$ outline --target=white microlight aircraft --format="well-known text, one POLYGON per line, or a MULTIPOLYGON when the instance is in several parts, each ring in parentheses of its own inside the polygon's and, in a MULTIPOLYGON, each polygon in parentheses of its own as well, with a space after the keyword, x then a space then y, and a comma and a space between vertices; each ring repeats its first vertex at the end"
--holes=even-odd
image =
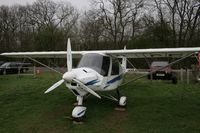
MULTIPOLYGON (((67 54, 67 65, 68 71, 63 74, 62 79, 45 91, 47 93, 55 89, 59 86, 64 83, 69 90, 76 96, 78 105, 73 109, 72 113, 72 117, 76 120, 81 120, 85 114, 87 108, 83 106, 83 99, 87 94, 91 94, 98 98, 105 97, 118 102, 119 106, 124 107, 126 106, 126 102, 127 98, 124 96, 120 96, 118 88, 122 83, 123 77, 126 72, 126 62, 127 58, 141 58, 164 57, 182 57, 168 65, 171 65, 188 57, 198 55, 196 54, 200 51, 200 47, 184 48, 171 48, 149 49, 138 49, 126 50, 128 49, 120 50, 93 51, 76 51, 72 52, 71 49, 70 39, 68 39, 67 51, 37 52, 21 52, 7 53, 3 53, 0 55, 11 57, 19 57, 28 58, 52 70, 58 72, 33 58, 65 58, 67 54), (109 91, 117 89, 118 98, 116 98, 110 95, 108 96, 100 96, 96 91, 109 91), (72 69, 72 55, 76 57, 82 56, 77 68, 72 69), (118 58, 122 58, 122 64, 120 64, 118 58)), ((144 75, 132 80, 130 81, 136 80, 144 76, 144 75)))

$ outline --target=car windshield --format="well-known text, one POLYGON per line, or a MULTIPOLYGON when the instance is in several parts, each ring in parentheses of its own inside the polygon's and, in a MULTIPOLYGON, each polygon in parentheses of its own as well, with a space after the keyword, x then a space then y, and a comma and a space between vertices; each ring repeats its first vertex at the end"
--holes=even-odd
POLYGON ((163 61, 155 61, 157 62, 152 62, 151 67, 163 67, 168 65, 170 63, 163 61))
POLYGON ((0 68, 4 68, 9 66, 11 64, 9 63, 5 63, 1 65, 0 68))
POLYGON ((91 68, 92 69, 96 71, 100 74, 104 76, 107 76, 108 74, 110 62, 110 58, 106 56, 100 55, 101 54, 89 53, 91 54, 87 54, 83 55, 83 56, 80 61, 78 65, 78 68, 85 67, 91 68))

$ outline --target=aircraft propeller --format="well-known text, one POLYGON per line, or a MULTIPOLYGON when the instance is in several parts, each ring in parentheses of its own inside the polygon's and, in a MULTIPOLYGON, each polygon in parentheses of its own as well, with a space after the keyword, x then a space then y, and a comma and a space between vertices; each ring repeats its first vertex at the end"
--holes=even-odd
POLYGON ((55 89, 61 85, 62 83, 67 82, 72 82, 72 81, 78 84, 82 89, 91 94, 99 98, 101 98, 98 94, 91 89, 85 85, 80 81, 77 78, 76 80, 76 76, 72 71, 71 73, 72 69, 72 59, 71 46, 70 39, 68 39, 67 50, 67 70, 69 70, 65 73, 63 75, 62 79, 54 84, 48 89, 45 92, 45 94, 55 89))
POLYGON ((64 83, 64 80, 62 78, 61 80, 57 82, 48 89, 45 91, 45 94, 55 89, 63 83, 64 83))
POLYGON ((69 38, 68 37, 67 50, 67 68, 69 73, 72 69, 72 58, 71 47, 71 43, 69 38))

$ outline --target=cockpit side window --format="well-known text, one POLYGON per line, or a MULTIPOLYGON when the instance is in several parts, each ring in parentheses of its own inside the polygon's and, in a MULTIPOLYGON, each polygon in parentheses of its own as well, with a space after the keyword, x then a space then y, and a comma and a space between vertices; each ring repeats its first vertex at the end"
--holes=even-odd
POLYGON ((101 73, 103 76, 107 76, 108 74, 110 63, 110 58, 106 56, 103 57, 102 69, 101 73))
POLYGON ((112 68, 111 75, 118 75, 119 73, 119 69, 120 69, 119 65, 120 65, 118 60, 117 59, 113 59, 112 62, 112 68))

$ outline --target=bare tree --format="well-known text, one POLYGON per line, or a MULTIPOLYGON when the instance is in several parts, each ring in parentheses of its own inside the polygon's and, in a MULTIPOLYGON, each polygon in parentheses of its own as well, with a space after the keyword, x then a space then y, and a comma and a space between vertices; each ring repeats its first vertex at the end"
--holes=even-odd
POLYGON ((190 17, 190 22, 191 26, 189 26, 189 30, 190 34, 188 39, 188 43, 191 43, 191 41, 193 38, 195 31, 196 28, 197 30, 197 26, 200 25, 200 0, 198 4, 196 2, 195 4, 191 6, 190 10, 190 14, 189 19, 190 17), (193 8, 198 8, 196 10, 193 8))
POLYGON ((165 33, 164 29, 165 31, 164 25, 165 27, 165 22, 163 14, 162 0, 154 0, 156 7, 158 11, 158 17, 160 22, 161 36, 161 41, 164 41, 165 36, 164 31, 165 33))
MULTIPOLYGON (((192 1, 184 0, 154 0, 154 2, 158 12, 158 17, 160 22, 162 33, 166 33, 164 32, 168 29, 165 28, 166 23, 167 25, 170 24, 172 32, 172 38, 173 46, 179 47, 182 46, 189 46, 195 31, 197 25, 197 21, 199 17, 199 9, 200 11, 199 5, 198 7, 194 7, 194 5, 197 5, 198 1, 196 0, 190 0, 192 1)), ((163 35, 162 39, 166 38, 165 34, 161 34, 163 35)))
POLYGON ((14 7, 11 8, 4 6, 1 7, 0 16, 1 20, 0 20, 2 24, 1 25, 1 36, 2 34, 1 40, 2 44, 6 51, 8 51, 10 49, 15 49, 16 45, 14 44, 16 37, 16 32, 18 27, 18 23, 16 23, 17 19, 16 15, 15 14, 16 11, 14 7))
POLYGON ((100 45, 100 41, 102 41, 103 27, 103 23, 102 25, 103 20, 102 18, 98 16, 96 11, 94 10, 90 10, 86 12, 85 13, 84 17, 85 18, 81 19, 80 31, 81 41, 84 45, 85 49, 99 49, 99 48, 102 49, 102 47, 100 48, 99 43, 100 45))
POLYGON ((41 48, 43 49, 47 47, 42 43, 47 43, 49 47, 47 48, 52 49, 60 49, 64 47, 66 38, 70 36, 70 31, 76 23, 79 15, 75 8, 70 5, 70 4, 62 2, 60 3, 56 3, 52 1, 48 0, 39 0, 35 2, 34 2, 30 9, 29 13, 30 23, 35 26, 33 27, 38 30, 36 31, 39 33, 36 40, 40 49, 41 48), (59 35, 63 37, 59 39, 61 41, 56 41, 56 37, 57 39, 59 38, 58 34, 61 34, 59 35))
POLYGON ((165 3, 169 9, 170 19, 170 23, 172 28, 173 38, 173 45, 177 47, 176 42, 177 38, 176 40, 176 27, 175 22, 176 8, 176 4, 177 4, 175 0, 173 1, 166 0, 165 2, 164 0, 165 3))
POLYGON ((141 10, 144 5, 144 0, 131 0, 130 2, 129 0, 130 6, 131 4, 133 8, 132 13, 133 14, 132 18, 131 27, 132 25, 131 30, 132 28, 131 39, 133 40, 135 37, 136 29, 139 22, 139 19, 137 18, 141 18, 138 16, 142 14, 140 14, 140 8, 141 10))
POLYGON ((98 6, 99 14, 97 14, 103 18, 103 23, 105 30, 104 37, 110 40, 114 44, 114 48, 122 48, 124 44, 127 40, 128 39, 126 35, 127 35, 127 31, 128 25, 132 22, 132 18, 134 17, 133 11, 134 13, 134 7, 131 5, 129 0, 96 0, 96 5, 98 6))

